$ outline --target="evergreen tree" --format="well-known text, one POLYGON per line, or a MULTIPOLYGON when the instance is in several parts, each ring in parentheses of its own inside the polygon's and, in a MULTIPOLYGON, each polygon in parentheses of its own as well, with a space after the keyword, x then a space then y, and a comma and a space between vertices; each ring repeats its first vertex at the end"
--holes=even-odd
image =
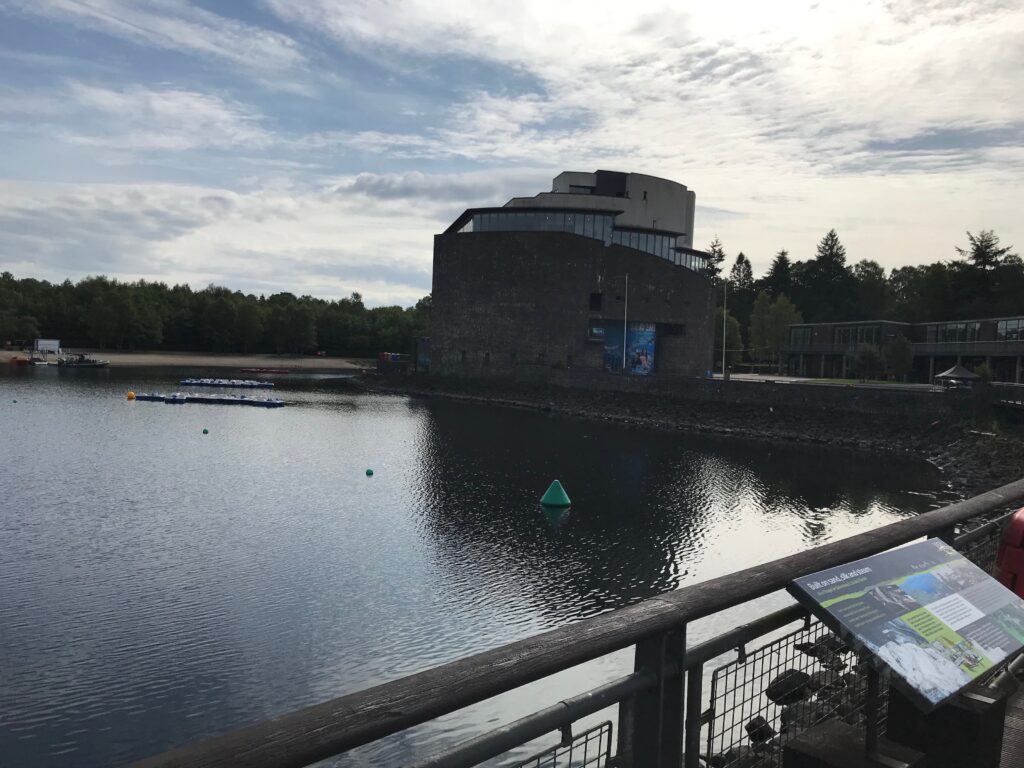
POLYGON ((717 235, 709 245, 707 249, 708 258, 706 266, 703 270, 703 274, 717 284, 719 281, 723 263, 725 262, 726 256, 724 249, 717 235))
POLYGON ((974 266, 984 270, 990 270, 1000 265, 1005 259, 1019 260, 1018 255, 1012 252, 1012 246, 1000 247, 1000 240, 993 230, 983 230, 976 236, 967 230, 969 245, 968 250, 958 247, 954 248, 960 256, 967 259, 974 266))
POLYGON ((733 289, 739 291, 752 289, 754 283, 751 264, 742 251, 737 256, 734 264, 731 269, 729 280, 733 289))
POLYGON ((818 263, 824 268, 836 270, 845 269, 846 261, 846 250, 839 240, 838 236, 835 229, 830 229, 818 244, 815 258, 818 263))
POLYGON ((792 263, 786 250, 781 248, 775 256, 763 281, 764 288, 772 295, 777 296, 783 294, 789 295, 792 291, 792 263))

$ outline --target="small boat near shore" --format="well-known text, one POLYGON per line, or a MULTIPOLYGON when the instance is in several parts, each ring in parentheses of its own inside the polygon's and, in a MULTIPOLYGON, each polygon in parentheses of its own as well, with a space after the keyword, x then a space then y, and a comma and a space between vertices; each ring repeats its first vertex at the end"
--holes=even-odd
POLYGON ((109 361, 96 359, 84 354, 77 354, 73 355, 67 355, 58 359, 57 365, 62 368, 105 368, 109 366, 109 361))
POLYGON ((185 378, 178 383, 184 386, 215 387, 224 388, 262 388, 269 389, 275 386, 273 382, 260 381, 247 379, 193 378, 185 378))

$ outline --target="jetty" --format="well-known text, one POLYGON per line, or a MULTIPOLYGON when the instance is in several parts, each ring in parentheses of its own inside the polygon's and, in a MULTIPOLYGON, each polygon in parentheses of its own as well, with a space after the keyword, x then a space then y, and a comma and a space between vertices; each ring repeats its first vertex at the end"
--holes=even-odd
POLYGON ((214 393, 185 393, 177 392, 172 394, 154 393, 142 393, 129 396, 129 400, 134 400, 152 402, 162 402, 168 404, 200 404, 223 405, 241 405, 268 408, 277 408, 282 407, 286 404, 284 400, 277 398, 263 398, 244 395, 230 395, 214 393))
POLYGON ((179 384, 183 386, 226 388, 269 389, 275 386, 273 382, 262 381, 247 379, 200 378, 188 378, 180 380, 179 384))

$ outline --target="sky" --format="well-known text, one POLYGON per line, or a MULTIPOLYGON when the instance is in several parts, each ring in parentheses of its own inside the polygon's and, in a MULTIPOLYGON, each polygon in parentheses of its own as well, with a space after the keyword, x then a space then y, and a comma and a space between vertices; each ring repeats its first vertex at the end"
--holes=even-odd
POLYGON ((369 305, 413 303, 431 290, 432 241, 462 210, 546 191, 560 170, 637 171, 680 181, 698 195, 694 246, 705 247, 717 234, 731 260, 743 250, 759 276, 781 247, 806 260, 825 231, 836 228, 852 262, 872 258, 888 268, 954 258, 967 230, 994 229, 1006 244, 1024 245, 1024 44, 1024 3, 1020 0, 714 1, 676 2, 373 0, 0 0, 0 270, 55 281, 95 274, 205 286, 211 283, 258 294, 288 291, 331 299, 359 291, 369 305))

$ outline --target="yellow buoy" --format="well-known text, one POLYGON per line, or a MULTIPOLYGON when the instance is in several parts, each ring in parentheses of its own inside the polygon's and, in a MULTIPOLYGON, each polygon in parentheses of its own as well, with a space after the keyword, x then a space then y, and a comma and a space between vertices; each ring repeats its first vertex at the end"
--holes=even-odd
POLYGON ((136 399, 136 393, 133 391, 128 391, 127 394, 127 400, 131 401, 136 399))

